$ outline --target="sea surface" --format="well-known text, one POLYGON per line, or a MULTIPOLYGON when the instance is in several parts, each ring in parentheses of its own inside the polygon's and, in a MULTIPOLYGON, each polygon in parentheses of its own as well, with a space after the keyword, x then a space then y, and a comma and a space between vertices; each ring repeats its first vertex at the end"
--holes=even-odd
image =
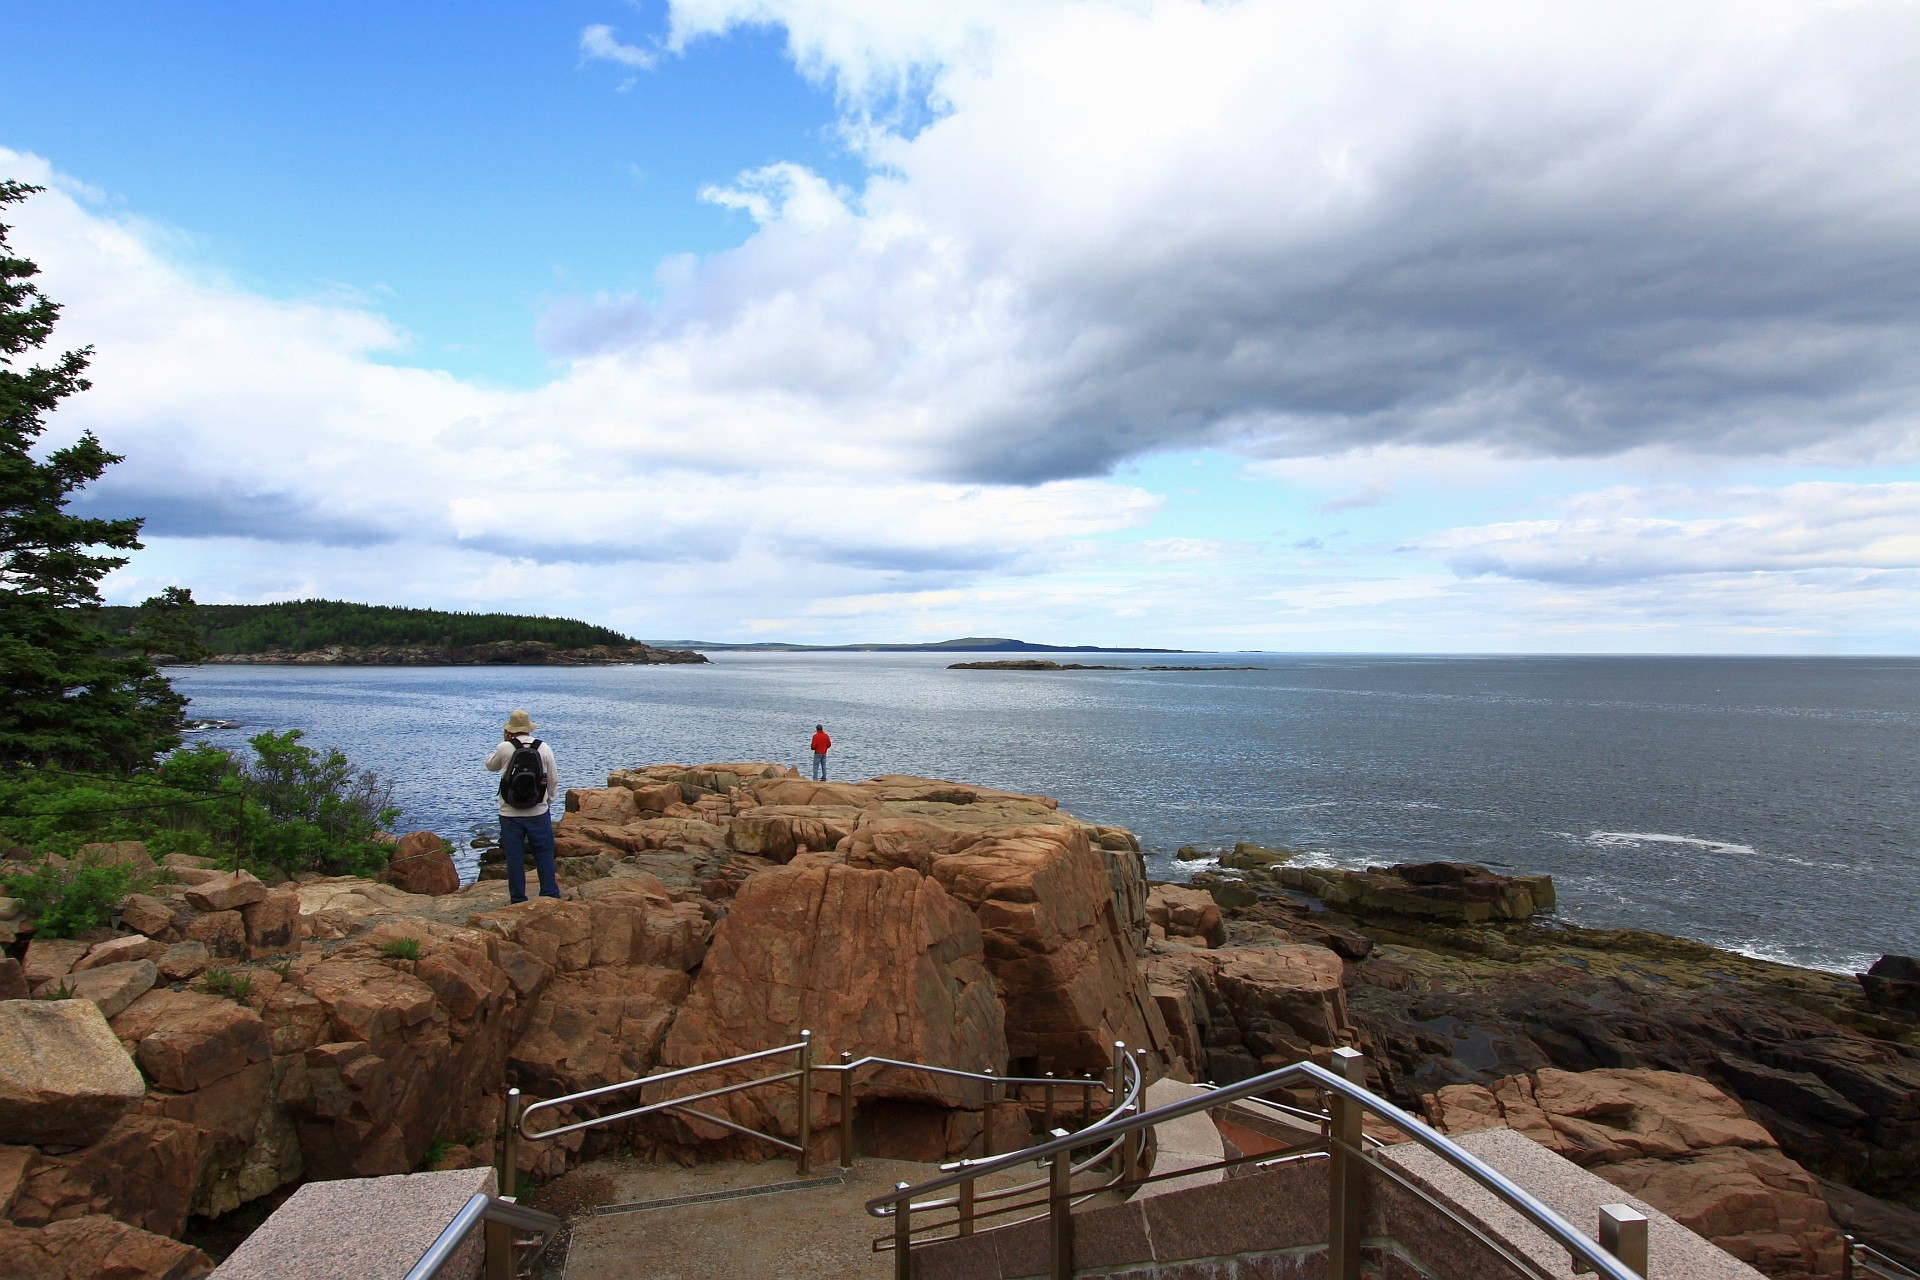
POLYGON ((1920 954, 1920 659, 1100 655, 1074 661, 1258 665, 1262 670, 1019 672, 947 671, 950 654, 722 653, 707 666, 393 669, 209 666, 174 673, 194 716, 239 722, 195 737, 238 748, 258 730, 296 728, 395 781, 407 829, 431 828, 462 844, 493 827, 494 777, 480 768, 509 709, 528 708, 558 755, 563 786, 601 786, 610 769, 662 761, 766 760, 806 767, 807 740, 818 721, 833 735, 832 776, 915 773, 1051 795, 1078 816, 1135 830, 1156 878, 1182 879, 1197 867, 1173 858, 1180 845, 1217 848, 1241 840, 1302 848, 1304 861, 1347 866, 1450 858, 1554 876, 1566 921, 1680 934, 1767 958, 1838 970, 1858 969, 1883 952, 1920 954))

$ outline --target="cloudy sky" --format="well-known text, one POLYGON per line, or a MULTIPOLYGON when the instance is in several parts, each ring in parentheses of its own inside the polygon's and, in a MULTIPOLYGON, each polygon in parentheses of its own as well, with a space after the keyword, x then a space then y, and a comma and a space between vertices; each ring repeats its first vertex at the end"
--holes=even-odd
POLYGON ((210 602, 314 597, 574 614, 654 639, 908 640, 987 632, 1047 641, 1303 650, 1920 652, 1920 9, 1910 3, 1203 3, 1187 0, 589 0, 527 5, 164 6, 0 1, 0 173, 49 188, 13 214, 13 238, 66 308, 60 341, 95 346, 94 388, 59 412, 52 436, 92 429, 125 458, 86 505, 148 517, 148 548, 109 583, 118 602, 179 582, 210 602))

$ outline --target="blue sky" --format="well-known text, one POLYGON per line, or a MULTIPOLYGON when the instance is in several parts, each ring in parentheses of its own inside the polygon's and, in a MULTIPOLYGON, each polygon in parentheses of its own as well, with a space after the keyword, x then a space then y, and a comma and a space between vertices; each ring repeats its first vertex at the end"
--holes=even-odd
POLYGON ((513 6, 32 5, 0 0, 0 171, 50 188, 13 214, 13 239, 67 308, 59 339, 96 347, 95 388, 56 415, 54 438, 90 428, 128 458, 87 498, 88 509, 148 515, 148 548, 108 583, 118 601, 182 582, 207 601, 331 597, 576 614, 655 638, 893 640, 988 632, 1055 641, 1311 650, 1913 652, 1920 643, 1920 90, 1908 59, 1920 22, 1911 6, 1759 4, 1560 9, 1483 1, 1451 7, 1132 0, 688 0, 513 6))

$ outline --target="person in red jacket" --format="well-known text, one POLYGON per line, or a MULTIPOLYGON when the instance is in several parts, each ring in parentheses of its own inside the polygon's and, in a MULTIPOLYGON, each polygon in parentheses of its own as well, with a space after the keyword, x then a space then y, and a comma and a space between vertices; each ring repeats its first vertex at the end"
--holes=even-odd
POLYGON ((813 754, 813 778, 817 781, 825 781, 827 777, 827 754, 833 743, 822 725, 816 724, 816 730, 811 740, 811 747, 813 754))

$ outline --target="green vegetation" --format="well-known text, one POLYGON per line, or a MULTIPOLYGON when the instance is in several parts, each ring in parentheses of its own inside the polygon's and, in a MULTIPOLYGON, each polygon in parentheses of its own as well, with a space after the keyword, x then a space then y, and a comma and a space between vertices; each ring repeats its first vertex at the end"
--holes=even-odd
MULTIPOLYGON (((100 631, 98 582, 140 547, 141 520, 84 518, 67 511, 70 499, 119 460, 88 431, 73 443, 35 455, 48 416, 64 399, 86 389, 89 348, 66 352, 45 365, 18 363, 49 340, 61 310, 32 284, 38 266, 13 254, 0 224, 0 764, 39 763, 74 768, 134 770, 176 744, 185 703, 132 640, 117 642, 100 631)), ((17 182, 0 180, 0 211, 40 189, 17 182)))
POLYGON ((91 775, 33 766, 0 771, 0 842, 16 842, 33 854, 70 856, 87 843, 139 839, 156 859, 172 853, 199 855, 273 879, 309 871, 331 874, 373 874, 384 868, 394 846, 385 836, 400 814, 391 801, 392 785, 369 771, 355 769, 338 750, 320 751, 304 744, 301 732, 263 733, 250 738, 251 762, 205 743, 177 751, 152 768, 123 775, 91 775))
POLYGON ((444 1137, 436 1137, 430 1143, 424 1155, 422 1163, 422 1170, 431 1171, 435 1169, 451 1148, 452 1144, 444 1137))
POLYGON ((417 939, 407 938, 389 941, 380 946, 381 953, 387 956, 408 961, 418 961, 420 954, 420 943, 417 939))
POLYGON ((226 966, 216 966, 206 970, 201 976, 200 983, 203 990, 212 994, 225 996, 236 1001, 243 1001, 251 992, 254 980, 250 974, 238 973, 226 966))
MULTIPOLYGON (((498 641, 541 642, 564 648, 633 645, 636 641, 614 630, 570 619, 503 614, 464 613, 320 600, 310 600, 260 605, 191 605, 191 620, 199 641, 213 654, 255 654, 273 651, 301 652, 333 645, 465 647, 498 641)), ((130 642, 139 638, 142 626, 152 628, 160 611, 154 600, 140 607, 109 607, 98 610, 98 625, 114 636, 130 642)))
POLYGON ((25 912, 37 921, 38 936, 66 938, 108 922, 114 907, 129 893, 148 886, 151 879, 124 865, 105 863, 91 856, 69 860, 49 858, 29 865, 28 869, 0 874, 0 886, 7 896, 21 900, 25 912))
POLYGON ((75 998, 75 990, 63 977, 57 983, 38 992, 32 998, 42 1000, 66 1000, 75 998))

